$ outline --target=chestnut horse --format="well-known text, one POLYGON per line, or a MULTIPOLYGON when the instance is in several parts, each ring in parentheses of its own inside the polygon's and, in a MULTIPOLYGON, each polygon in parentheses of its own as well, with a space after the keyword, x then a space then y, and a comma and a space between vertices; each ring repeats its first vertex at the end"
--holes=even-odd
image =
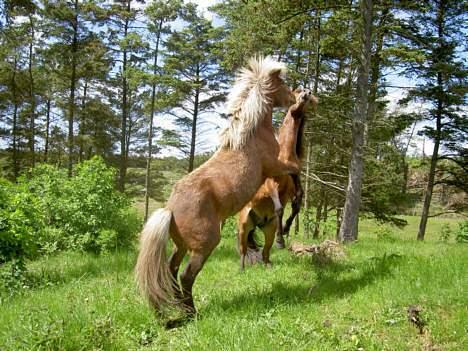
MULTIPOLYGON (((302 197, 302 191, 298 175, 283 175, 267 179, 247 205, 240 211, 238 222, 238 234, 241 271, 245 265, 245 259, 248 253, 248 247, 257 248, 252 235, 256 227, 260 227, 265 234, 265 241, 262 253, 263 262, 267 265, 271 264, 269 257, 275 234, 279 228, 278 236, 283 240, 281 224, 283 209, 289 199, 302 197)), ((302 142, 305 118, 305 114, 309 106, 316 104, 316 98, 312 96, 310 91, 295 90, 296 103, 290 107, 279 132, 280 160, 291 162, 299 164, 303 154, 302 142)), ((293 205, 293 211, 300 209, 297 203, 293 205)))
POLYGON ((191 317, 196 313, 192 295, 192 289, 195 279, 209 256, 220 241, 220 224, 225 218, 238 212, 252 197, 267 177, 299 173, 299 165, 296 159, 290 160, 279 160, 279 145, 275 137, 272 122, 272 108, 277 107, 287 107, 295 102, 295 97, 283 80, 286 73, 285 65, 268 57, 250 60, 247 67, 241 70, 228 97, 227 105, 231 116, 229 125, 221 135, 221 145, 217 152, 204 164, 177 182, 165 208, 155 211, 146 224, 140 236, 140 248, 135 270, 138 286, 154 308, 162 311, 165 306, 178 305, 191 317), (166 244, 170 236, 175 246, 170 259, 166 261, 166 244), (179 266, 188 251, 190 256, 187 265, 180 276, 180 287, 178 281, 179 266))

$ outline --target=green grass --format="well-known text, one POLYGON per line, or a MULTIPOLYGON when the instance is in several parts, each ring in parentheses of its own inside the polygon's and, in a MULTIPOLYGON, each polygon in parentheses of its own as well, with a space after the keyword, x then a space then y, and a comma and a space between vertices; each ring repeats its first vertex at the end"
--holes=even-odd
MULTIPOLYGON (((360 242, 346 247, 347 259, 321 266, 304 257, 296 259, 288 251, 272 250, 273 269, 266 269, 260 265, 249 267, 242 274, 239 270, 232 224, 225 227, 222 241, 200 274, 195 285, 194 294, 199 313, 198 319, 174 330, 165 330, 161 319, 155 317, 137 293, 132 274, 137 252, 130 250, 98 257, 77 253, 64 253, 28 264, 36 285, 10 296, 2 289, 0 308, 0 350, 232 350, 418 350, 427 350, 432 346, 442 350, 460 350, 468 348, 467 267, 468 256, 465 244, 439 242, 437 231, 443 223, 433 220, 427 242, 412 241, 416 233, 393 229, 391 234, 377 238, 382 229, 370 220, 362 220, 360 242), (417 329, 406 320, 408 305, 420 305, 427 324, 427 334, 419 335, 417 329)), ((417 218, 409 218, 411 227, 417 226, 417 218)), ((455 230, 456 220, 449 222, 455 230)))

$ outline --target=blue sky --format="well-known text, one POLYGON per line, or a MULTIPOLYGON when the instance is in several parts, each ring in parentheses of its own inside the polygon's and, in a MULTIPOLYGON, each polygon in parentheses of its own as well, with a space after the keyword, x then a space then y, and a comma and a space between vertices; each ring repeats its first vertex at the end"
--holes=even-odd
MULTIPOLYGON (((223 119, 217 114, 205 114, 200 120, 198 138, 197 153, 211 151, 216 149, 218 145, 218 133, 227 125, 227 121, 223 119)), ((214 25, 222 25, 221 20, 208 11, 209 7, 221 1, 222 0, 192 0, 191 2, 196 3, 201 13, 207 18, 213 20, 214 25)), ((401 109, 397 103, 406 93, 407 89, 391 88, 387 88, 388 94, 386 98, 389 102, 389 109, 391 113, 396 109, 401 109)), ((386 77, 388 85, 399 86, 413 86, 414 82, 405 77, 400 72, 388 72, 386 77)), ((422 137, 414 135, 414 145, 410 149, 410 154, 415 153, 421 153, 424 144, 426 154, 432 154, 433 144, 429 139, 423 142, 422 137)), ((167 129, 177 129, 174 123, 172 117, 157 115, 154 120, 155 126, 167 129)), ((165 156, 169 155, 182 156, 182 154, 176 150, 172 149, 165 149, 160 152, 159 156, 165 156)), ((425 108, 420 104, 411 104, 405 109, 408 111, 417 111, 425 108)), ((183 21, 175 21, 174 28, 183 27, 183 21)), ((425 124, 421 123, 416 126, 416 131, 421 130, 425 124)), ((220 112, 225 112, 224 106, 218 106, 220 112)), ((143 7, 144 5, 137 5, 143 7)))
MULTIPOLYGON (((200 129, 198 147, 198 152, 203 152, 215 150, 218 145, 218 133, 227 125, 227 121, 215 114, 202 116, 200 129)), ((414 103, 409 105, 404 109, 398 106, 398 101, 405 96, 407 89, 393 88, 387 88, 388 94, 386 98, 389 102, 389 113, 398 110, 403 110, 407 112, 414 111, 420 111, 424 109, 423 105, 414 103)), ((424 148, 425 154, 432 154, 433 144, 431 140, 425 140, 416 134, 418 131, 423 129, 426 123, 419 123, 416 127, 409 150, 409 154, 421 154, 424 148)), ((214 25, 221 25, 220 19, 207 10, 209 7, 221 1, 219 0, 193 0, 192 2, 197 4, 202 14, 207 18, 213 20, 214 25)), ((414 82, 404 76, 399 72, 387 72, 387 85, 409 87, 414 86, 414 82)), ((156 118, 155 125, 163 128, 176 129, 171 117, 166 118, 156 118)), ((182 156, 177 150, 166 149, 161 151, 161 156, 169 155, 182 156)))

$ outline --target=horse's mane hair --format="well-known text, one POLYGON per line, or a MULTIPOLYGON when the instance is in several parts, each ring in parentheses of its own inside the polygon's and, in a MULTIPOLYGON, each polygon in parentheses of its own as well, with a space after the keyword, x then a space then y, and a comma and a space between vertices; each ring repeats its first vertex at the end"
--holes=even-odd
POLYGON ((242 68, 238 73, 234 85, 229 94, 227 101, 227 107, 231 116, 229 126, 224 129, 220 135, 221 147, 237 150, 244 146, 271 105, 272 102, 268 95, 272 93, 277 87, 273 85, 272 73, 279 72, 280 76, 284 79, 287 70, 285 64, 278 62, 269 56, 249 59, 247 67, 242 68))

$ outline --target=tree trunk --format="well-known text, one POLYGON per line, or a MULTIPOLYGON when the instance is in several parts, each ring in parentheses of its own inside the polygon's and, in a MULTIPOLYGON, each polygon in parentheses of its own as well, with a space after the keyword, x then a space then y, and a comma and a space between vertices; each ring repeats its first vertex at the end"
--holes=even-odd
POLYGON ((131 119, 133 118, 132 117, 130 113, 132 104, 133 106, 132 96, 132 92, 128 86, 127 89, 127 125, 126 136, 125 147, 125 154, 126 164, 128 168, 128 164, 129 152, 131 143, 131 139, 133 131, 134 131, 133 127, 135 126, 135 121, 131 119))
POLYGON ((328 192, 326 191, 324 191, 324 197, 323 199, 324 203, 322 220, 325 222, 328 220, 328 192))
MULTIPOLYGON (((154 80, 152 84, 151 107, 149 124, 148 139, 148 153, 146 169, 145 182, 145 208, 144 221, 146 222, 148 217, 149 209, 150 180, 152 153, 153 127, 153 122, 155 110, 155 101, 156 87, 156 83, 154 80)), ((154 55, 153 80, 155 79, 157 72, 157 68, 158 60, 160 35, 162 28, 163 21, 161 19, 159 23, 159 28, 156 40, 156 45, 154 55)))
MULTIPOLYGON (((329 195, 327 191, 324 191, 324 200, 323 209, 322 222, 326 223, 328 219, 328 204, 329 200, 328 195, 329 195)), ((322 230, 323 235, 326 235, 326 227, 328 226, 324 226, 323 231, 322 230)))
POLYGON ((80 116, 79 137, 79 162, 83 162, 84 144, 84 139, 83 141, 85 130, 85 110, 87 94, 88 83, 86 79, 85 81, 83 91, 82 105, 81 110, 80 116))
MULTIPOLYGON (((417 239, 420 240, 424 240, 426 228, 429 212, 433 191, 435 176, 436 169, 438 157, 438 153, 440 144, 441 124, 441 116, 437 116, 436 124, 438 125, 436 130, 437 134, 434 144, 434 148, 430 166, 429 177, 425 193, 423 206, 417 239)), ((439 100, 439 106, 441 103, 439 100)), ((440 75, 440 73, 437 74, 440 75)))
POLYGON ((401 158, 403 170, 403 176, 402 193, 405 194, 407 193, 407 189, 409 176, 409 166, 407 161, 406 160, 406 156, 413 137, 416 125, 416 121, 415 123, 414 121, 412 129, 405 148, 402 153, 401 158))
MULTIPOLYGON (((436 120, 436 133, 434 143, 434 149, 432 154, 429 174, 428 181, 425 193, 423 206, 417 239, 420 240, 424 240, 426 228, 429 212, 433 191, 439 149, 441 137, 442 125, 442 115, 443 103, 440 97, 439 97, 437 105, 436 120)), ((443 35, 443 30, 444 14, 443 5, 441 4, 439 8, 438 17, 438 36, 442 41, 443 35)), ((442 73, 440 70, 437 74, 437 89, 442 93, 444 84, 442 73)))
POLYGON ((359 211, 361 200, 361 193, 364 161, 363 154, 364 137, 366 122, 368 97, 370 56, 371 44, 372 10, 373 5, 371 0, 361 0, 360 5, 362 20, 361 47, 358 78, 357 85, 357 96, 356 105, 353 118, 352 135, 353 142, 346 197, 343 214, 343 219, 340 228, 340 240, 348 242, 357 240, 358 234, 359 211))
MULTIPOLYGON (((304 199, 304 209, 305 213, 304 228, 304 236, 308 237, 310 229, 310 220, 309 216, 310 200, 310 196, 309 192, 310 184, 311 158, 312 153, 311 149, 312 147, 312 143, 309 135, 307 147, 306 166, 306 179, 304 199)), ((317 37, 316 44, 316 51, 314 67, 314 76, 313 93, 316 97, 318 90, 318 85, 320 73, 320 65, 321 57, 320 53, 321 27, 321 13, 318 9, 316 12, 317 37)))
POLYGON ((29 86, 30 108, 30 122, 29 147, 31 155, 31 167, 34 168, 35 166, 35 114, 36 106, 34 88, 33 65, 34 58, 33 47, 35 35, 34 28, 33 17, 30 13, 29 18, 31 34, 29 46, 29 62, 28 69, 30 82, 29 86))
MULTIPOLYGON (((121 129, 121 157, 120 161, 119 184, 119 191, 124 192, 125 188, 125 184, 127 168, 127 149, 126 145, 127 133, 127 118, 128 114, 127 93, 127 76, 126 78, 127 70, 127 48, 124 48, 123 53, 122 78, 122 106, 121 129)), ((128 34, 129 19, 130 18, 126 17, 124 25, 124 38, 126 38, 128 34)), ((127 0, 127 11, 130 12, 130 0, 127 0)))
POLYGON ((308 236, 309 231, 310 227, 309 208, 310 207, 309 202, 309 197, 310 177, 310 173, 311 151, 311 141, 309 140, 307 145, 306 166, 306 174, 304 204, 304 212, 305 210, 304 217, 304 232, 303 234, 306 239, 308 236))
MULTIPOLYGON (((437 90, 440 92, 437 103, 436 120, 436 134, 435 136, 433 153, 431 159, 428 183, 426 189, 423 206, 417 239, 422 241, 424 240, 426 228, 429 212, 433 191, 439 149, 442 136, 443 101, 441 97, 444 87, 444 79, 441 71, 437 72, 437 90)), ((445 13, 445 6, 444 2, 440 2, 437 16, 439 45, 433 50, 440 50, 440 46, 443 45, 445 13)))
POLYGON ((200 93, 199 84, 199 76, 200 72, 199 69, 199 65, 197 65, 196 74, 196 81, 197 87, 196 85, 194 100, 194 107, 192 127, 191 144, 189 160, 188 172, 190 173, 193 170, 194 166, 194 160, 196 141, 196 131, 198 114, 199 106, 199 97, 200 93))
POLYGON ((364 144, 367 145, 368 134, 368 130, 367 128, 369 124, 374 118, 378 88, 378 83, 380 76, 381 52, 383 47, 383 43, 384 37, 387 32, 385 28, 387 18, 389 11, 389 6, 383 9, 379 19, 377 36, 376 37, 376 46, 375 51, 372 56, 370 60, 370 79, 369 92, 367 112, 367 122, 365 125, 364 144))
POLYGON ((45 141, 44 158, 44 162, 47 163, 48 161, 49 142, 50 128, 50 116, 51 102, 50 98, 48 98, 46 104, 46 128, 45 141))
POLYGON ((320 227, 320 223, 322 215, 323 201, 323 199, 320 199, 317 209, 315 221, 314 226, 313 238, 316 239, 319 237, 320 227))
MULTIPOLYGON (((295 73, 298 74, 300 70, 302 58, 302 53, 301 48, 298 48, 296 54, 295 73)), ((299 41, 301 45, 302 44, 304 36, 304 28, 303 28, 300 33, 299 41)), ((299 84, 297 82, 295 77, 293 84, 293 89, 295 89, 297 88, 299 84)))
POLYGON ((336 209, 336 241, 339 241, 340 239, 340 231, 342 220, 342 208, 338 207, 336 209))
POLYGON ((75 0, 74 9, 75 11, 73 23, 72 22, 73 29, 72 54, 72 69, 70 87, 69 109, 68 130, 68 176, 71 177, 73 169, 73 146, 74 142, 73 129, 74 120, 75 104, 76 75, 76 57, 78 45, 77 41, 78 37, 78 0, 75 0))
POLYGON ((314 80, 313 93, 316 97, 318 90, 318 85, 320 73, 320 65, 321 57, 320 53, 321 47, 320 43, 321 37, 321 13, 319 9, 317 9, 316 14, 317 35, 316 44, 315 68, 314 80))
POLYGON ((12 86, 13 110, 13 124, 12 128, 13 140, 13 173, 15 182, 19 174, 18 150, 17 140, 18 132, 17 128, 18 120, 18 105, 17 101, 16 82, 17 58, 16 53, 16 49, 15 51, 14 64, 12 78, 12 86))

